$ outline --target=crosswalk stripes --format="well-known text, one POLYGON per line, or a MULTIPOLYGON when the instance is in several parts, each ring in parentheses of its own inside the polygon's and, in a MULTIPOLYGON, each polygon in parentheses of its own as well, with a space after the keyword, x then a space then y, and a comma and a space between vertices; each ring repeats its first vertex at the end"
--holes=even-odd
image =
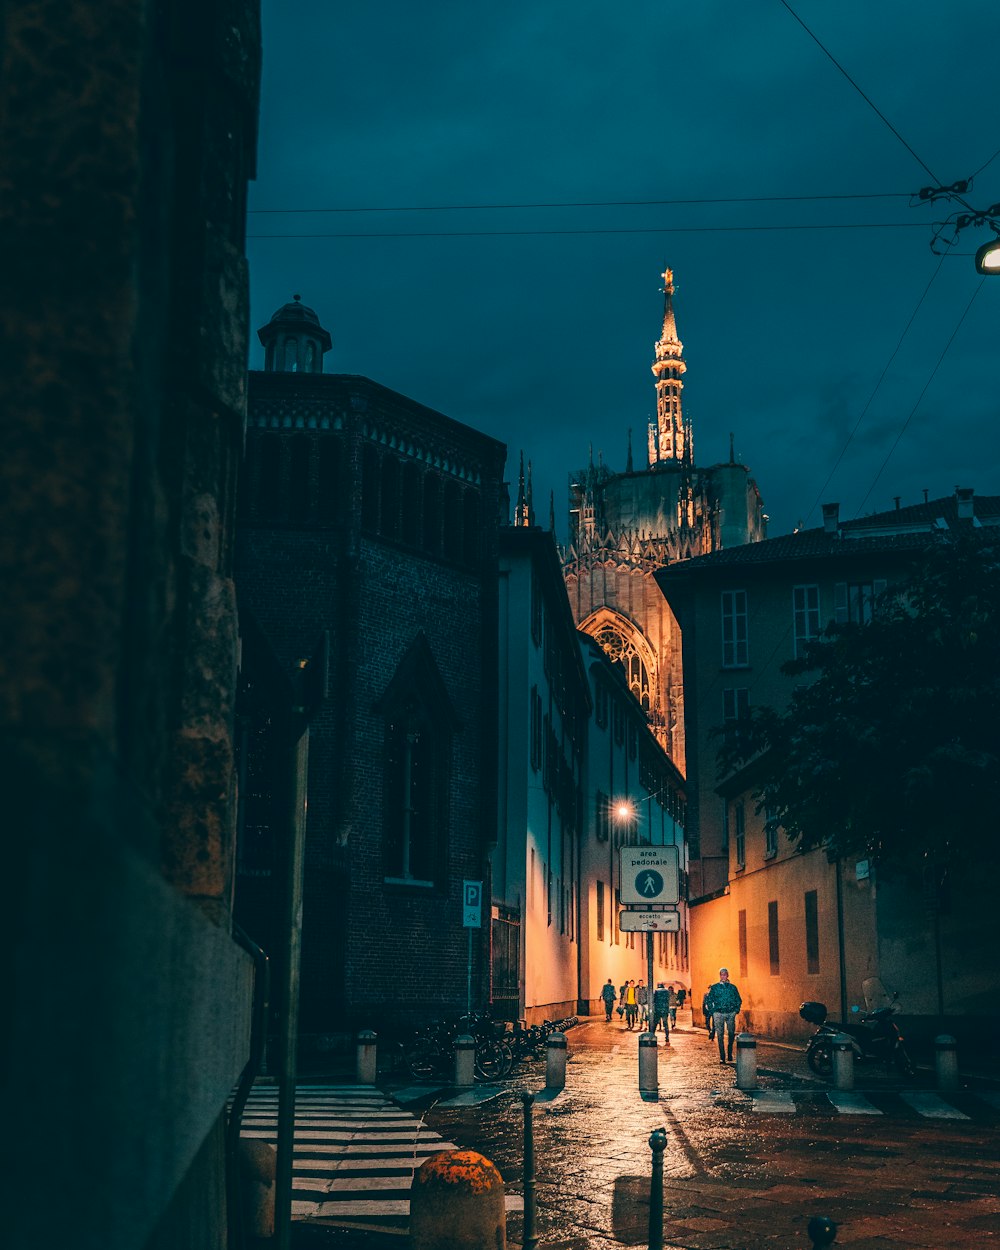
MULTIPOLYGON (((405 1232, 409 1214, 409 1193, 415 1169, 436 1152, 457 1148, 410 1112, 394 1104, 379 1090, 368 1085, 299 1085, 296 1095, 293 1154, 292 1219, 316 1219, 334 1223, 346 1221, 353 1227, 405 1232)), ((241 1124, 241 1137, 276 1143, 278 1096, 275 1086, 258 1084, 250 1093, 241 1124)), ((524 1202, 518 1195, 507 1195, 507 1211, 521 1210, 524 1202)))
POLYGON ((899 1097, 921 1115, 930 1118, 966 1120, 971 1118, 931 1091, 901 1091, 899 1097))
POLYGON ((843 1091, 835 1090, 826 1092, 826 1097, 838 1112, 846 1114, 879 1116, 884 1114, 882 1110, 874 1105, 861 1094, 854 1091, 843 1091))
POLYGON ((832 1112, 839 1116, 858 1116, 915 1115, 932 1120, 995 1122, 1000 1111, 1000 1092, 980 1090, 974 1093, 967 1091, 957 1094, 959 1106, 942 1094, 927 1090, 851 1091, 808 1089, 743 1091, 735 1088, 696 1091, 692 1090, 667 1091, 661 1087, 660 1096, 665 1106, 678 1118, 697 1114, 708 1106, 760 1114, 822 1114, 832 1112))

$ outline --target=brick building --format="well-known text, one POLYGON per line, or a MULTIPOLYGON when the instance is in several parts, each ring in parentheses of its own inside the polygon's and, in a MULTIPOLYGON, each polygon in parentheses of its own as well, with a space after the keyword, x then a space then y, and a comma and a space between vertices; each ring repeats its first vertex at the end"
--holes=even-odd
MULTIPOLYGON (((324 652, 329 657, 325 694, 311 719, 302 925, 301 1028, 306 1044, 330 1045, 332 1036, 362 1026, 396 1025, 419 1014, 465 1005, 468 932, 462 928, 462 880, 488 880, 488 851, 495 837, 497 733, 496 678, 497 546, 505 449, 501 443, 366 378, 321 372, 331 338, 297 296, 259 332, 266 351, 264 371, 250 373, 246 456, 241 493, 237 577, 241 613, 254 621, 257 661, 269 652, 273 670, 291 675, 304 658, 324 652)), ((247 852, 238 877, 238 912, 251 935, 272 933, 283 852, 276 813, 281 797, 267 747, 267 713, 257 710, 250 735, 258 750, 247 779, 247 852)), ((477 933, 473 949, 474 1000, 488 993, 487 929, 477 933)))

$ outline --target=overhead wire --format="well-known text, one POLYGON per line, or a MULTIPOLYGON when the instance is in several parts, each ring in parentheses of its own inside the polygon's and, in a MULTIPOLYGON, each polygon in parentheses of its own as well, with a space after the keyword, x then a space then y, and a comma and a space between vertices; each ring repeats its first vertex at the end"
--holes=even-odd
POLYGON ((975 288, 952 333, 943 348, 927 380, 909 414, 897 434, 895 439, 858 508, 854 516, 858 516, 888 463, 935 377, 982 287, 986 279, 982 277, 975 288))
POLYGON ((867 413, 920 310, 935 280, 940 272, 945 256, 941 254, 938 264, 925 287, 892 352, 835 462, 812 504, 805 516, 806 522, 811 517, 836 472, 867 413))
POLYGON ((524 237, 688 234, 763 232, 912 229, 926 229, 926 223, 910 222, 870 223, 787 224, 771 225, 743 225, 680 227, 633 227, 573 229, 480 230, 408 231, 323 232, 303 232, 247 233, 247 239, 282 239, 289 238, 318 239, 322 238, 361 239, 524 237))

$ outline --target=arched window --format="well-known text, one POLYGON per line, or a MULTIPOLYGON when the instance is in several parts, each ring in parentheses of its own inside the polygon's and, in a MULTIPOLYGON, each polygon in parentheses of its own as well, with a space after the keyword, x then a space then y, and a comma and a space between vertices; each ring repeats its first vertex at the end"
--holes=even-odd
POLYGON ((314 342, 310 340, 305 344, 305 353, 304 372, 316 372, 316 346, 314 342))
POLYGON ((649 712, 652 706, 652 693, 648 667, 633 637, 623 628, 612 622, 605 622, 593 635, 610 658, 622 668, 630 689, 645 711, 649 712))
POLYGON ((284 371, 293 372, 297 371, 298 367, 298 341, 294 338, 286 338, 284 348, 284 371))

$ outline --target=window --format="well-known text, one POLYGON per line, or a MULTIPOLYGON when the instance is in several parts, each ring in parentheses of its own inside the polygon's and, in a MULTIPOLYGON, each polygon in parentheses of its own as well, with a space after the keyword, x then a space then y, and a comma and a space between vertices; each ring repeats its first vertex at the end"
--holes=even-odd
POLYGON ((769 901, 768 906, 768 932, 770 975, 775 976, 780 974, 779 939, 778 914, 778 901, 769 901))
POLYGON ((416 713, 395 716, 387 722, 385 766, 386 784, 386 879, 398 883, 425 886, 434 886, 438 875, 437 852, 441 841, 443 752, 432 723, 416 713))
POLYGON ((596 882, 596 936, 598 941, 604 941, 605 915, 605 887, 603 881, 596 882))
POLYGON ((723 718, 724 740, 727 746, 737 745, 741 734, 746 727, 746 722, 749 717, 749 689, 745 687, 723 689, 723 718))
POLYGON ((723 667, 742 667, 748 665, 748 640, 747 595, 744 590, 722 591, 722 627, 723 667))
POLYGON ((649 670, 632 633, 626 627, 615 622, 608 622, 595 632, 594 637, 611 660, 620 667, 626 678, 630 690, 646 712, 650 711, 652 697, 649 670))
POLYGON ((739 974, 742 979, 747 977, 748 973, 747 917, 745 908, 738 911, 738 941, 739 963, 739 974))
POLYGON ((744 868, 746 861, 745 812, 745 804, 740 800, 733 806, 734 820, 734 837, 736 864, 738 869, 744 868))
POLYGON ((885 590, 886 584, 885 579, 875 579, 869 582, 839 583, 835 585, 835 619, 838 624, 865 624, 871 619, 877 597, 885 590))
POLYGON ((793 586, 793 608, 794 654, 797 658, 802 655, 805 645, 818 637, 820 632, 819 589, 816 585, 793 586))
POLYGON ((764 832, 765 838, 765 858, 773 858, 777 853, 777 834, 779 823, 773 809, 766 807, 765 812, 764 832))
POLYGON ((805 891, 804 898, 805 935, 807 974, 818 974, 820 970, 819 945, 818 908, 817 890, 805 891))

